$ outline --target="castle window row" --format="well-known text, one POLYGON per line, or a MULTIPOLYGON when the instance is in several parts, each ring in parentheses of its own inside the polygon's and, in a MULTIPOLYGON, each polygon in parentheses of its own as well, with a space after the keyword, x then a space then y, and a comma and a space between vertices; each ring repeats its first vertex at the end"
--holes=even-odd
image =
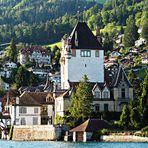
MULTIPOLYGON (((81 50, 80 55, 82 57, 91 57, 91 50, 81 50)), ((95 50, 95 57, 99 57, 99 50, 95 50)), ((75 51, 72 51, 72 55, 75 56, 76 56, 76 55, 75 51)))

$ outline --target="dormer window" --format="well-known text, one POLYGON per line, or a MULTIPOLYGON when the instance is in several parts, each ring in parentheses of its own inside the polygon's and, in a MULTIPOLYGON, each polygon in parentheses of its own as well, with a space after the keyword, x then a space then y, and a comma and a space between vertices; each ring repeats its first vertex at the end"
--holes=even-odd
POLYGON ((95 98, 100 98, 100 93, 101 92, 97 91, 95 93, 95 98))
POLYGON ((109 98, 109 96, 108 91, 104 91, 104 98, 109 98))
POLYGON ((81 57, 90 57, 91 55, 91 51, 89 50, 81 50, 81 57))

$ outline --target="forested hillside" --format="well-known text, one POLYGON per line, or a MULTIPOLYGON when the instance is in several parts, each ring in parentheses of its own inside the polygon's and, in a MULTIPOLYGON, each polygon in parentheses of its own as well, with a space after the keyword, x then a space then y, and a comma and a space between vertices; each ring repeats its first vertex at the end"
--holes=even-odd
POLYGON ((0 16, 0 44, 10 42, 11 38, 15 38, 17 42, 29 43, 38 44, 43 44, 41 45, 52 43, 60 40, 65 34, 70 32, 74 25, 77 23, 78 19, 81 20, 86 21, 91 29, 94 31, 97 25, 105 32, 109 33, 109 38, 113 38, 115 34, 117 34, 121 29, 123 25, 123 27, 127 25, 126 22, 128 17, 131 15, 134 17, 137 27, 143 27, 143 25, 147 20, 148 15, 147 14, 148 0, 0 0, 0 16), (104 6, 98 2, 104 3, 105 2, 104 6))
MULTIPOLYGON (((52 42, 57 40, 61 38, 64 34, 70 30, 72 26, 69 24, 75 24, 77 19, 75 15, 78 11, 82 12, 86 9, 88 9, 93 6, 97 2, 89 2, 85 0, 32 0, 0 0, 0 15, 0 28, 0 43, 10 42, 10 41, 12 37, 16 38, 18 42, 25 42, 37 44, 44 44, 52 42), (73 18, 73 22, 67 21, 67 19, 69 15, 73 15, 74 19, 73 18)), ((101 4, 100 7, 101 9, 101 4)))

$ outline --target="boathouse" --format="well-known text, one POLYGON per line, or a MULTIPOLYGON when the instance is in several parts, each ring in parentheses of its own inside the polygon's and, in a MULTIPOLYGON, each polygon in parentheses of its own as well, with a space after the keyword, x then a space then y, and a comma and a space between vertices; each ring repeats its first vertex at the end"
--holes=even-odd
POLYGON ((89 119, 80 125, 70 130, 71 133, 72 131, 73 135, 73 140, 74 142, 78 141, 81 142, 85 142, 93 139, 92 138, 93 133, 95 133, 102 129, 110 129, 111 127, 111 126, 107 121, 98 119, 89 119))

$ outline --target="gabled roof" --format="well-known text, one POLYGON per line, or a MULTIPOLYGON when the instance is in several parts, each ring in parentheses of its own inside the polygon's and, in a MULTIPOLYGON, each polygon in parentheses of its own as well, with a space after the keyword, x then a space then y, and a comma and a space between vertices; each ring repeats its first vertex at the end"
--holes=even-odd
POLYGON ((91 31, 85 22, 78 22, 74 29, 73 30, 69 38, 70 38, 71 42, 71 48, 74 49, 96 49, 94 50, 98 49, 102 50, 102 49, 101 45, 97 39, 91 31), (76 38, 77 36, 78 45, 78 47, 75 43, 76 38))
POLYGON ((98 119, 89 119, 80 125, 70 130, 70 132, 97 132, 97 131, 105 128, 108 129, 113 128, 111 126, 107 121, 98 119))
POLYGON ((46 92, 24 92, 19 98, 19 105, 22 106, 39 106, 45 104, 52 104, 54 102, 53 95, 52 93, 46 92), (47 101, 46 99, 47 97, 50 98, 48 102, 47 101))
POLYGON ((19 106, 39 106, 42 105, 38 102, 30 95, 29 94, 28 92, 24 92, 19 98, 19 106))
POLYGON ((132 86, 129 80, 128 79, 128 78, 122 66, 119 66, 118 70, 114 78, 112 85, 114 87, 118 86, 118 85, 122 80, 126 82, 129 87, 133 87, 132 86))

